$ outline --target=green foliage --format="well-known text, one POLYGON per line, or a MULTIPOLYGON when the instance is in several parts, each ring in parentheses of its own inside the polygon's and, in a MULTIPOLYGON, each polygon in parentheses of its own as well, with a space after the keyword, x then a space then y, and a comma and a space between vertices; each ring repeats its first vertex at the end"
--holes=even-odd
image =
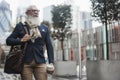
POLYGON ((92 15, 94 18, 96 20, 100 22, 105 23, 105 19, 107 22, 114 20, 118 20, 120 17, 120 5, 119 0, 90 0, 92 4, 92 15))
POLYGON ((71 12, 71 6, 69 5, 56 5, 58 6, 54 6, 52 12, 52 14, 53 18, 52 16, 53 26, 54 29, 52 37, 55 39, 57 39, 61 41, 63 41, 67 36, 68 32, 70 32, 71 28, 72 21, 71 23, 72 19, 71 12))

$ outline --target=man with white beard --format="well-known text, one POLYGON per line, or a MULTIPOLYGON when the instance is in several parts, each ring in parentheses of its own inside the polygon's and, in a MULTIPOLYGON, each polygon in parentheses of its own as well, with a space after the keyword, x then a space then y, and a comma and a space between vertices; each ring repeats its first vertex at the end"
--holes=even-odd
POLYGON ((44 45, 46 46, 48 58, 49 64, 49 70, 51 74, 54 72, 54 64, 53 66, 54 60, 54 55, 52 43, 50 37, 50 32, 48 27, 42 24, 40 26, 39 19, 39 11, 35 5, 31 5, 27 8, 26 12, 26 16, 27 15, 25 23, 23 25, 21 22, 17 24, 13 32, 9 36, 6 40, 7 45, 13 46, 14 45, 24 45, 27 41, 27 46, 25 51, 24 66, 23 70, 21 74, 21 79, 24 80, 30 80, 34 79, 31 77, 34 75, 35 80, 47 80, 47 67, 45 61, 44 52, 43 48, 44 50, 44 45), (25 33, 24 26, 27 28, 28 32, 28 34, 25 33))

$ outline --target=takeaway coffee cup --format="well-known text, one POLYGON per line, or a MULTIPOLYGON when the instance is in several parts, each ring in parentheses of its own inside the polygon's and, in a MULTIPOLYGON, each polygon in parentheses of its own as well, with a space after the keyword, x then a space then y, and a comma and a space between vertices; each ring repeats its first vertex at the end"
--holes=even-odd
POLYGON ((47 64, 47 73, 49 74, 53 74, 54 70, 54 66, 51 62, 50 64, 47 64))

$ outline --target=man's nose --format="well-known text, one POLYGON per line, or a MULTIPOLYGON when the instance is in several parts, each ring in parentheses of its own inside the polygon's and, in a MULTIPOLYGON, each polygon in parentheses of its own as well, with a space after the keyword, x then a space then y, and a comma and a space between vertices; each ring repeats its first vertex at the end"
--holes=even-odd
POLYGON ((33 12, 38 14, 38 11, 35 11, 33 12))

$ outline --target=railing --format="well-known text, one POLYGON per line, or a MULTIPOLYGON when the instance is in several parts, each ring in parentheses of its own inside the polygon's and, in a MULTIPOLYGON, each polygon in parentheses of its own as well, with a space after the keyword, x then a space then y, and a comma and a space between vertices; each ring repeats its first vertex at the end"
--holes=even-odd
MULTIPOLYGON (((105 58, 105 50, 106 52, 105 46, 106 44, 105 39, 105 35, 104 28, 105 30, 104 26, 100 26, 102 27, 99 27, 87 30, 83 30, 82 33, 82 46, 81 46, 84 50, 84 54, 86 54, 87 59, 94 60, 104 60, 105 58)), ((118 24, 116 25, 112 23, 113 24, 109 24, 108 27, 108 31, 107 29, 108 33, 108 44, 109 54, 108 52, 109 56, 109 59, 112 60, 120 60, 120 25, 118 24)))

